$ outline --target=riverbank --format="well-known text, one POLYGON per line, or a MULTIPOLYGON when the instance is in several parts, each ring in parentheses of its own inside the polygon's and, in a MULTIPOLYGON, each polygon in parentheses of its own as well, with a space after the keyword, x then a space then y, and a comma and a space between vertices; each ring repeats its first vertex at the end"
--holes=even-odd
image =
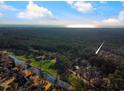
POLYGON ((53 67, 55 63, 55 59, 49 60, 37 60, 37 61, 32 57, 28 56, 30 57, 21 56, 17 56, 15 57, 21 60, 25 61, 26 64, 26 61, 31 61, 30 64, 31 66, 36 68, 41 69, 55 78, 56 78, 57 73, 56 69, 52 68, 53 67))
MULTIPOLYGON (((29 70, 30 70, 38 75, 43 75, 43 77, 53 84, 54 86, 56 82, 56 78, 48 74, 46 74, 48 73, 38 68, 31 66, 29 70)), ((15 60, 13 61, 17 64, 21 64, 24 68, 27 68, 27 64, 23 61, 25 60, 20 60, 15 57, 14 55, 10 55, 11 58, 15 60)), ((67 90, 73 90, 73 87, 67 83, 63 81, 59 80, 60 84, 60 86, 66 89, 67 90)))

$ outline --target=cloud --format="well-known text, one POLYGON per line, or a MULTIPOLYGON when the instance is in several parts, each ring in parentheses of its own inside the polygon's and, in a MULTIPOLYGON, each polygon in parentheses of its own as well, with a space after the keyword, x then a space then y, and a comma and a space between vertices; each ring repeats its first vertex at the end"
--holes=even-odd
POLYGON ((73 25, 68 25, 64 27, 71 28, 94 28, 98 27, 92 24, 71 24, 73 25))
POLYGON ((44 7, 39 6, 31 1, 30 1, 27 6, 25 10, 21 12, 19 12, 18 17, 19 18, 31 19, 44 18, 53 18, 53 15, 51 11, 44 7))
POLYGON ((92 7, 91 3, 83 2, 76 2, 74 5, 79 12, 87 12, 91 11, 92 7))
POLYGON ((107 3, 107 1, 100 1, 101 4, 103 4, 107 3))
POLYGON ((69 3, 68 4, 72 5, 74 2, 75 1, 71 1, 69 0, 65 2, 69 3))
POLYGON ((0 2, 0 9, 3 10, 16 11, 17 9, 12 6, 5 4, 5 2, 1 1, 0 2))
POLYGON ((114 25, 119 23, 119 20, 114 18, 107 18, 109 19, 102 20, 102 23, 109 25, 114 25))
POLYGON ((2 15, 4 14, 0 13, 0 17, 4 16, 2 15))
POLYGON ((107 27, 111 26, 115 27, 113 26, 120 26, 120 27, 124 26, 124 11, 120 11, 118 15, 119 16, 113 17, 115 18, 110 18, 102 20, 103 21, 96 22, 96 23, 101 25, 99 26, 109 26, 107 27))
POLYGON ((118 20, 123 21, 124 21, 124 11, 121 11, 118 16, 118 20))
POLYGON ((120 1, 122 2, 122 6, 124 7, 124 1, 120 1))
POLYGON ((67 3, 71 5, 73 7, 78 11, 82 13, 85 13, 91 11, 93 7, 91 3, 87 2, 79 1, 75 2, 77 1, 73 2, 75 1, 67 1, 67 3))

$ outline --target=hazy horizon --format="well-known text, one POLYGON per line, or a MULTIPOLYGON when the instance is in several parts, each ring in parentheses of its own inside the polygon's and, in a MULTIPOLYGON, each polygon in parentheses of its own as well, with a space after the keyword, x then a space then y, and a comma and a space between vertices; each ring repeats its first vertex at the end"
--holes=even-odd
POLYGON ((106 2, 96 1, 59 1, 60 2, 54 1, 11 1, 0 1, 0 25, 32 25, 51 26, 58 27, 77 28, 120 28, 124 27, 124 23, 123 25, 124 19, 124 3, 120 1, 110 1, 106 2))

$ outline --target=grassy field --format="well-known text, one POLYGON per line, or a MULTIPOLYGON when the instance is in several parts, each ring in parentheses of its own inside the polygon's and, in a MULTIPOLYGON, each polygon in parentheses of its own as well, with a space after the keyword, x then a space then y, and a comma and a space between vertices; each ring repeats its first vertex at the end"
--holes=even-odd
POLYGON ((55 60, 54 59, 52 60, 41 60, 37 61, 32 57, 28 56, 30 57, 22 56, 16 56, 18 59, 23 60, 26 62, 28 60, 32 61, 31 62, 30 66, 31 64, 31 66, 39 68, 51 75, 55 77, 57 73, 57 72, 54 68, 55 60))
POLYGON ((71 85, 77 90, 77 89, 80 90, 85 90, 83 86, 83 81, 81 81, 78 77, 73 74, 69 74, 68 77, 68 83, 69 81, 71 85))
POLYGON ((31 65, 35 67, 41 68, 42 69, 49 74, 55 77, 57 73, 57 72, 54 68, 55 60, 43 60, 39 61, 32 61, 31 65))
MULTIPOLYGON (((54 67, 56 61, 54 60, 56 59, 50 60, 42 60, 36 61, 33 57, 29 56, 28 57, 26 56, 16 56, 18 59, 23 60, 26 62, 26 61, 30 60, 31 61, 30 65, 34 67, 42 69, 44 71, 54 77, 56 77, 57 73, 57 71, 54 67)), ((74 88, 75 90, 79 89, 77 90, 85 90, 83 86, 83 83, 78 77, 73 74, 68 74, 67 80, 74 88)))

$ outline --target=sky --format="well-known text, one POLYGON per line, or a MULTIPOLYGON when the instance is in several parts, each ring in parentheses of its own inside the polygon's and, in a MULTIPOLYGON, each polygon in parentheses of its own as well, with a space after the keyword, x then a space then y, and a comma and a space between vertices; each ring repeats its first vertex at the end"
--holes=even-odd
POLYGON ((122 1, 118 2, 120 1, 83 1, 4 1, 0 1, 0 25, 10 24, 23 25, 48 25, 68 27, 70 28, 75 27, 82 27, 80 28, 87 27, 91 28, 100 27, 124 27, 124 2, 122 1))

